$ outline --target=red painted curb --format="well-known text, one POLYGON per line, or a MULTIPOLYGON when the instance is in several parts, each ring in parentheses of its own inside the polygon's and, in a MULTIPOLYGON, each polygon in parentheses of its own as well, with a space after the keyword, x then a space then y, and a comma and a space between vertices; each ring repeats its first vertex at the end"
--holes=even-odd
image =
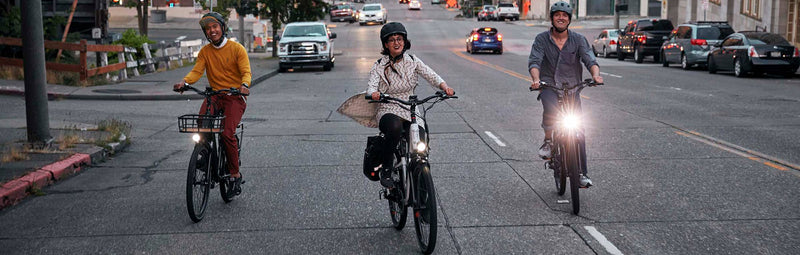
POLYGON ((15 204, 20 201, 28 195, 28 191, 32 188, 39 189, 44 187, 55 181, 72 174, 80 171, 82 167, 91 163, 91 157, 87 154, 76 153, 66 159, 60 161, 43 167, 37 171, 31 172, 20 178, 7 182, 0 187, 0 209, 15 204))

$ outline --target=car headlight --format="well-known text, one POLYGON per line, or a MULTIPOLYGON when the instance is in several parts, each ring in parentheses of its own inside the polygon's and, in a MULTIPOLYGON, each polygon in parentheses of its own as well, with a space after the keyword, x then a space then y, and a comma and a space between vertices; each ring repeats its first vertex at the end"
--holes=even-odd
POLYGON ((561 123, 562 127, 566 128, 571 130, 579 128, 581 124, 580 118, 579 116, 570 114, 571 115, 567 115, 562 118, 561 123))
POLYGON ((365 16, 365 14, 363 13, 359 13, 358 17, 359 15, 359 18, 364 18, 365 16))
POLYGON ((196 133, 192 135, 192 139, 195 143, 199 143, 201 139, 200 135, 196 133))
POLYGON ((319 45, 320 51, 327 51, 327 46, 329 45, 325 42, 320 42, 318 43, 319 45))
POLYGON ((384 15, 382 14, 384 13, 380 12, 376 14, 376 17, 381 17, 384 15))
POLYGON ((279 46, 279 51, 282 52, 287 52, 288 44, 284 43, 280 43, 279 46))
POLYGON ((415 149, 419 152, 425 152, 427 148, 427 145, 423 142, 419 142, 415 147, 415 149))

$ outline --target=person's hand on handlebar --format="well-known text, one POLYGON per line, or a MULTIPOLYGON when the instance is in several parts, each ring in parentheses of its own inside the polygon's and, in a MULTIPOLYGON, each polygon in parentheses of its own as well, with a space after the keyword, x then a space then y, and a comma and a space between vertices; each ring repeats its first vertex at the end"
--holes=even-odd
POLYGON ((377 91, 375 93, 374 91, 371 95, 372 100, 376 101, 380 100, 380 95, 381 93, 377 91))
POLYGON ((238 89, 240 93, 244 95, 249 95, 250 93, 249 88, 250 87, 243 83, 238 89))
POLYGON ((173 87, 173 91, 179 92, 179 93, 183 94, 184 90, 183 90, 186 83, 185 80, 181 80, 181 81, 174 84, 173 87))
POLYGON ((445 92, 447 96, 453 96, 455 93, 455 91, 444 82, 439 85, 439 87, 440 89, 445 92))
POLYGON ((537 90, 541 88, 541 81, 536 81, 532 82, 531 87, 530 85, 530 90, 537 90))
POLYGON ((597 75, 592 77, 594 81, 596 84, 597 85, 603 84, 604 83, 603 81, 603 77, 599 75, 597 75))

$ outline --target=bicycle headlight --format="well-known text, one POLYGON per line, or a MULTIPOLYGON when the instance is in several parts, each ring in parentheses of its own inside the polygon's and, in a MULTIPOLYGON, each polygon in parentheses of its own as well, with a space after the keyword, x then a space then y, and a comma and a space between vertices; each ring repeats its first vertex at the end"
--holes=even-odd
POLYGON ((423 142, 418 142, 416 146, 417 147, 415 147, 418 152, 425 152, 426 148, 427 150, 427 145, 423 142))
POLYGON ((561 121, 562 126, 567 129, 576 129, 580 127, 581 123, 580 118, 576 115, 574 115, 570 114, 563 117, 561 121))
POLYGON ((199 143, 201 139, 200 135, 195 133, 195 134, 192 135, 192 139, 195 143, 199 143))

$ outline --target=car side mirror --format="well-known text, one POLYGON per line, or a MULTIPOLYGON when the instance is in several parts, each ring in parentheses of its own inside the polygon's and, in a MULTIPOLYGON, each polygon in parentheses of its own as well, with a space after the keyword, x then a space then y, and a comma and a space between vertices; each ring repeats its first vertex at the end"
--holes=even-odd
POLYGON ((336 33, 331 33, 330 38, 333 39, 337 38, 337 37, 336 33))

